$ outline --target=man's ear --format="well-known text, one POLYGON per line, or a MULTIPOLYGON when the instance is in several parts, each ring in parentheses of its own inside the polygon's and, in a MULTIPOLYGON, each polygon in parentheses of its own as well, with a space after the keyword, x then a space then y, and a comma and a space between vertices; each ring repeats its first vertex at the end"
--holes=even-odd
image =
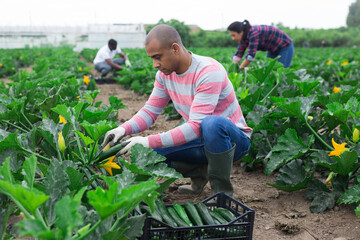
POLYGON ((177 43, 173 43, 171 46, 171 51, 175 54, 177 55, 180 54, 180 47, 177 43))

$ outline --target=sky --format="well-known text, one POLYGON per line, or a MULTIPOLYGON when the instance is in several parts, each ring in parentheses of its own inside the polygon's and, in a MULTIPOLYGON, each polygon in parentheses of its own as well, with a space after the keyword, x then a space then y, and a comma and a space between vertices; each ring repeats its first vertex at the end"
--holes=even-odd
POLYGON ((205 30, 225 29, 234 21, 242 21, 246 18, 253 26, 262 24, 271 25, 280 23, 284 26, 292 28, 322 29, 336 28, 345 26, 350 4, 357 0, 225 0, 221 1, 207 0, 94 0, 0 0, 0 25, 8 26, 81 26, 93 24, 133 23, 156 24, 161 18, 165 20, 175 19, 188 24, 197 25, 205 30))

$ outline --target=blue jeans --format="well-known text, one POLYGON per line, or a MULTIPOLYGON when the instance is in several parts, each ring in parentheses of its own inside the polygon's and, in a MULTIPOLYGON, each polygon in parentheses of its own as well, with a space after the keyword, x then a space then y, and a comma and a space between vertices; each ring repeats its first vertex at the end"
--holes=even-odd
POLYGON ((269 52, 268 50, 266 58, 267 57, 270 58, 275 58, 278 56, 280 56, 281 57, 277 60, 284 65, 284 69, 285 68, 291 67, 290 66, 294 53, 294 47, 292 41, 291 44, 288 46, 275 53, 276 52, 269 52))
MULTIPOLYGON (((100 72, 102 76, 104 76, 108 74, 112 69, 112 68, 105 60, 104 62, 100 62, 96 64, 95 65, 95 69, 99 72, 100 72)), ((125 60, 122 58, 116 58, 118 59, 114 59, 113 62, 119 65, 123 65, 125 64, 125 60)))
POLYGON ((208 162, 206 158, 204 149, 213 153, 221 153, 231 149, 234 143, 236 146, 234 157, 234 161, 240 160, 243 157, 248 153, 250 146, 250 140, 236 125, 226 118, 212 115, 205 118, 201 124, 201 129, 202 137, 200 138, 176 147, 160 148, 154 149, 157 153, 166 157, 167 158, 166 163, 170 163, 172 161, 181 161, 193 163, 206 163, 208 162))

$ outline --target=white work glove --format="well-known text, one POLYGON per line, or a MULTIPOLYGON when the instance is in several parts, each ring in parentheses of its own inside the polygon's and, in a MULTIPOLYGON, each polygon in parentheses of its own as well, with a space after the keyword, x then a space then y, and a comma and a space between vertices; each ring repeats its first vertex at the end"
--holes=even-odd
POLYGON ((126 67, 131 68, 132 66, 129 60, 127 60, 129 59, 125 60, 125 63, 126 67))
POLYGON ((145 147, 149 147, 149 142, 147 137, 136 136, 129 139, 128 140, 121 143, 124 147, 119 151, 119 155, 129 153, 130 148, 136 144, 138 143, 143 145, 145 147))
POLYGON ((110 130, 105 134, 104 140, 102 144, 103 149, 110 141, 110 146, 113 146, 117 144, 119 140, 123 138, 125 135, 125 128, 121 127, 117 127, 117 128, 110 130))

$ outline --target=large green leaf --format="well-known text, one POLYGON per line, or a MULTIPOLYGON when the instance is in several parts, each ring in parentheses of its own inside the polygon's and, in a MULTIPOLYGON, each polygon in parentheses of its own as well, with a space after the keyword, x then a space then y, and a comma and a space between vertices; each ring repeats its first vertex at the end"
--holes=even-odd
POLYGON ((126 108, 127 110, 127 106, 126 106, 122 103, 123 99, 120 99, 112 95, 112 96, 109 97, 109 102, 111 106, 115 109, 121 109, 126 108))
POLYGON ((137 239, 137 238, 142 236, 144 223, 146 219, 146 215, 142 213, 142 215, 135 216, 127 218, 122 221, 121 221, 120 225, 117 230, 108 232, 107 234, 103 235, 103 239, 106 240, 120 240, 137 239))
POLYGON ((50 196, 49 200, 45 203, 45 211, 48 220, 51 224, 55 219, 55 214, 54 209, 55 203, 59 200, 64 196, 70 192, 68 186, 70 183, 68 176, 66 172, 66 167, 68 167, 65 162, 60 163, 60 162, 53 160, 47 170, 45 181, 44 180, 44 185, 46 189, 46 193, 50 196))
POLYGON ((92 124, 86 121, 84 121, 81 125, 85 130, 88 135, 96 142, 97 141, 108 131, 115 127, 114 123, 106 121, 107 120, 102 120, 92 124))
POLYGON ((167 178, 183 178, 182 175, 172 168, 170 168, 163 162, 166 158, 163 156, 158 154, 150 148, 146 148, 140 144, 135 144, 131 149, 132 156, 131 157, 131 163, 128 163, 125 159, 120 159, 124 166, 132 172, 140 175, 144 175, 160 177, 167 178))
POLYGON ((110 114, 113 112, 113 108, 111 107, 106 107, 105 109, 101 109, 94 107, 90 106, 83 110, 83 120, 92 123, 96 123, 99 121, 108 119, 110 114))
POLYGON ((267 184, 281 190, 290 192, 292 191, 296 191, 301 189, 305 189, 307 186, 307 182, 310 181, 313 177, 313 175, 306 172, 305 169, 304 165, 302 164, 302 160, 298 159, 295 159, 280 168, 278 177, 274 180, 276 184, 267 184))
POLYGON ((360 202, 360 184, 358 184, 349 189, 338 199, 338 203, 343 204, 350 204, 360 202))
POLYGON ((24 173, 24 179, 26 183, 28 188, 31 190, 35 181, 35 175, 37 163, 37 158, 34 156, 36 155, 33 155, 27 159, 24 163, 23 167, 24 173))
POLYGON ((300 97, 298 98, 287 99, 290 101, 286 103, 280 102, 275 103, 276 106, 285 111, 290 115, 288 116, 293 116, 301 119, 306 122, 306 119, 309 113, 312 108, 312 105, 314 101, 314 97, 300 97))
POLYGON ((347 175, 350 173, 354 172, 360 165, 357 152, 355 151, 346 151, 339 156, 340 157, 335 156, 331 157, 324 157, 325 155, 325 151, 321 151, 318 153, 312 155, 317 157, 318 158, 313 160, 314 163, 328 168, 332 171, 339 174, 343 175, 347 175))
POLYGON ((70 196, 66 195, 60 200, 55 204, 55 211, 57 218, 55 224, 56 227, 61 230, 60 235, 61 233, 62 239, 67 239, 67 238, 72 236, 72 232, 79 226, 84 223, 83 222, 82 216, 78 211, 78 209, 81 203, 80 199, 70 199, 70 196))
POLYGON ((311 78, 304 81, 297 81, 295 80, 294 82, 299 88, 304 97, 308 96, 310 92, 315 91, 317 85, 321 84, 320 83, 319 81, 312 78, 311 78))
POLYGON ((57 106, 51 109, 53 111, 57 113, 66 119, 67 122, 73 122, 75 120, 72 116, 72 114, 71 110, 68 106, 64 105, 57 105, 57 106))
POLYGON ((272 149, 269 155, 269 159, 266 165, 265 173, 268 176, 281 165, 301 156, 306 153, 309 149, 309 147, 314 140, 314 138, 309 137, 307 145, 304 144, 301 138, 298 137, 296 131, 293 129, 286 129, 285 134, 278 138, 277 144, 272 149))
POLYGON ((53 111, 57 113, 65 118, 67 122, 70 122, 74 124, 78 119, 85 105, 85 103, 83 102, 79 102, 74 106, 76 107, 69 107, 65 105, 58 105, 55 107, 50 109, 53 111))
POLYGON ((22 205, 25 209, 34 214, 36 209, 48 199, 50 197, 35 189, 30 190, 18 184, 10 184, 12 183, 6 181, 0 180, 0 192, 7 195, 11 198, 16 202, 22 205))
POLYGON ((15 181, 12 173, 10 167, 10 157, 8 157, 0 168, 0 180, 2 180, 6 181, 10 183, 15 183, 15 181))
MULTIPOLYGON (((0 142, 0 153, 5 149, 11 148, 14 149, 22 149, 22 148, 18 139, 18 132, 14 132, 16 133, 11 133, 4 136, 5 135, 0 136, 0 139, 3 138, 0 142)), ((1 133, 0 131, 0 134, 4 134, 5 133, 1 133)))
POLYGON ((251 112, 253 109, 255 105, 260 99, 262 91, 262 88, 260 87, 256 89, 255 92, 248 94, 246 98, 241 100, 240 103, 243 107, 243 105, 247 107, 249 112, 251 112))
POLYGON ((344 124, 347 122, 349 114, 349 111, 345 109, 343 105, 337 102, 329 104, 326 105, 327 109, 322 115, 323 115, 326 122, 330 131, 332 130, 340 124, 344 124))
POLYGON ((316 213, 325 211, 327 209, 331 209, 334 207, 335 203, 335 199, 336 195, 331 192, 324 183, 323 183, 317 179, 312 180, 308 182, 308 187, 304 193, 303 197, 307 199, 311 199, 313 200, 310 207, 311 212, 316 213))
POLYGON ((80 137, 82 140, 85 146, 89 146, 87 145, 94 143, 94 140, 93 139, 89 137, 84 135, 83 133, 79 131, 75 131, 80 137))
POLYGON ((68 187, 71 191, 75 190, 79 190, 82 186, 82 181, 85 174, 80 172, 72 167, 70 167, 70 166, 66 168, 66 172, 70 181, 70 183, 68 187))
POLYGON ((360 104, 359 100, 355 97, 354 96, 349 99, 350 100, 346 103, 345 108, 347 110, 348 110, 350 115, 354 118, 359 118, 360 116, 360 104))
POLYGON ((16 224, 19 228, 19 232, 20 236, 29 236, 38 238, 43 239, 56 239, 55 236, 55 231, 53 230, 47 230, 41 221, 42 220, 36 219, 25 219, 27 220, 23 220, 16 224))
POLYGON ((13 102, 6 105, 7 109, 0 108, 0 119, 12 120, 17 122, 21 122, 23 118, 22 114, 24 111, 25 108, 25 104, 24 100, 26 99, 16 99, 22 101, 13 101, 13 102))
POLYGON ((57 88, 55 87, 52 88, 48 90, 48 95, 43 95, 44 97, 44 99, 39 99, 41 102, 38 101, 35 105, 37 108, 43 111, 50 112, 51 108, 55 107, 57 105, 58 101, 59 94, 62 89, 62 87, 57 88))
POLYGON ((123 216, 127 216, 128 213, 134 209, 136 205, 140 203, 146 196, 154 191, 158 188, 158 184, 156 182, 156 178, 148 181, 137 184, 121 190, 121 193, 119 193, 119 183, 115 181, 112 185, 108 186, 108 190, 105 190, 99 187, 96 188, 96 190, 87 192, 87 195, 89 202, 97 211, 101 219, 105 219, 119 211, 120 209, 124 209, 124 213, 123 216))

